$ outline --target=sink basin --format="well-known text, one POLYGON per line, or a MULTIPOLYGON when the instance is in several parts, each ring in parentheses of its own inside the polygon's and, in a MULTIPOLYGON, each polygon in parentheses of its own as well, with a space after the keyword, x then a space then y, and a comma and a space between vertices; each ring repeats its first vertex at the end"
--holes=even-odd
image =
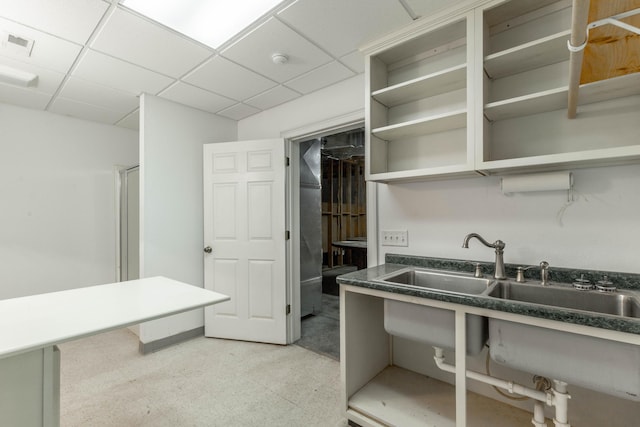
MULTIPOLYGON (((524 324, 491 318, 489 324, 490 355, 494 361, 512 368, 564 381, 571 385, 575 385, 631 400, 640 401, 640 346, 524 324)), ((635 297, 621 293, 599 293, 595 291, 580 291, 572 288, 553 285, 548 287, 538 285, 507 282, 498 282, 487 295, 504 299, 574 310, 580 310, 623 317, 640 317, 640 303, 635 297)))
POLYGON ((440 291, 478 295, 486 291, 489 286, 493 283, 493 279, 477 278, 470 275, 458 273, 452 273, 423 269, 409 269, 394 273, 378 278, 382 281, 400 285, 440 291))
MULTIPOLYGON (((384 327, 389 334, 439 347, 450 350, 455 350, 455 315, 454 311, 393 300, 385 298, 384 305, 384 327)), ((488 287, 495 282, 491 279, 477 278, 466 274, 452 273, 415 268, 411 268, 377 278, 383 282, 400 286, 425 289, 430 289, 442 292, 461 294, 480 294, 487 291, 488 287)), ((478 354, 482 349, 488 338, 488 322, 487 318, 475 315, 466 315, 466 322, 467 337, 466 342, 467 354, 472 355, 478 354)))
POLYGON ((536 304, 573 309, 620 316, 640 318, 640 303, 635 297, 619 293, 600 293, 596 291, 580 291, 572 288, 555 286, 545 287, 538 285, 505 282, 499 282, 487 295, 493 297, 536 304))

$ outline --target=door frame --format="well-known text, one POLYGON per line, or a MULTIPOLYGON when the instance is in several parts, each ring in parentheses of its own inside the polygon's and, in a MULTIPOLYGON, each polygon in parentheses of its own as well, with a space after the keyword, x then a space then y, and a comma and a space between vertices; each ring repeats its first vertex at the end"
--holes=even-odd
MULTIPOLYGON (((304 141, 354 129, 364 126, 364 110, 358 110, 351 113, 301 127, 281 132, 281 137, 285 139, 285 152, 290 162, 286 172, 285 180, 286 184, 286 227, 290 232, 290 237, 286 245, 287 275, 288 279, 287 288, 287 299, 291 305, 291 312, 287 320, 287 343, 293 343, 301 337, 300 262, 300 226, 299 175, 300 171, 299 158, 299 144, 304 141)), ((367 240, 368 266, 377 265, 377 184, 372 182, 366 182, 367 210, 367 240)))
POLYGON ((115 226, 116 230, 115 243, 115 259, 116 263, 115 268, 115 281, 118 282, 122 281, 122 269, 126 267, 122 265, 122 256, 126 254, 122 254, 122 234, 128 232, 127 225, 122 222, 122 209, 126 207, 127 187, 126 176, 127 172, 140 168, 139 164, 127 166, 115 165, 113 169, 114 173, 114 191, 115 201, 114 205, 115 211, 115 226))

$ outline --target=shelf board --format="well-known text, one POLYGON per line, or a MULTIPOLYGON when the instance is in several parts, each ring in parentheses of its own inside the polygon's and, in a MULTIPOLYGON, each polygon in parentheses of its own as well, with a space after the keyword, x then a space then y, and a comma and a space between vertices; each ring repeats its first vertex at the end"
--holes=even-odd
POLYGON ((598 149, 566 153, 560 153, 496 160, 489 160, 482 162, 477 169, 491 175, 516 171, 521 172, 525 171, 534 172, 561 170, 578 166, 582 167, 601 166, 605 165, 610 166, 623 165, 631 163, 636 163, 640 158, 640 144, 630 146, 598 149))
MULTIPOLYGON (((455 389, 452 385, 391 365, 380 373, 349 399, 349 408, 375 420, 391 425, 408 426, 455 426, 455 389)), ((530 425, 531 414, 522 410, 472 392, 467 392, 468 415, 466 423, 468 427, 530 425)))
MULTIPOLYGON (((493 121, 567 108, 568 102, 568 87, 562 87, 486 104, 484 113, 489 120, 493 121)), ((629 96, 640 95, 640 72, 582 85, 579 90, 578 106, 629 96)))
POLYGON ((462 164, 451 165, 417 169, 374 173, 370 174, 367 180, 378 182, 404 182, 421 181, 445 179, 453 177, 476 177, 480 175, 473 169, 473 166, 469 166, 462 164))
POLYGON ((586 84, 580 86, 578 96, 578 105, 583 105, 612 99, 640 94, 640 72, 634 73, 595 82, 586 84))
POLYGON ((486 56, 484 62, 484 67, 489 77, 493 79, 510 75, 563 61, 569 59, 569 51, 567 47, 567 41, 572 31, 568 30, 518 46, 486 56))
POLYGON ((461 128, 466 126, 466 109, 463 109, 424 118, 378 128, 372 130, 372 133, 379 138, 388 141, 398 140, 406 138, 435 133, 461 128))
POLYGON ((565 86, 531 94, 490 103, 485 105, 484 113, 487 118, 492 121, 535 114, 550 111, 567 108, 568 102, 568 87, 565 86))
POLYGON ((504 2, 499 6, 488 10, 485 14, 485 20, 490 27, 509 21, 517 17, 531 12, 557 2, 559 0, 521 0, 517 1, 504 2))
POLYGON ((413 101, 456 90, 466 87, 466 63, 398 84, 372 92, 372 97, 386 106, 391 107, 413 101))

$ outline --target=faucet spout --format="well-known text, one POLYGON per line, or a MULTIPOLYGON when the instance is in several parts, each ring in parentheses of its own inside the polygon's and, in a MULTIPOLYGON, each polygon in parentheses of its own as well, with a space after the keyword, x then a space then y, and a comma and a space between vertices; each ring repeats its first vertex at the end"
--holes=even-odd
POLYGON ((496 258, 495 256, 495 267, 494 278, 499 280, 506 279, 505 267, 503 257, 505 245, 504 241, 498 240, 493 243, 490 243, 483 238, 477 233, 471 233, 466 235, 463 241, 462 248, 468 248, 469 241, 473 238, 475 238, 481 242, 484 246, 495 249, 496 258))

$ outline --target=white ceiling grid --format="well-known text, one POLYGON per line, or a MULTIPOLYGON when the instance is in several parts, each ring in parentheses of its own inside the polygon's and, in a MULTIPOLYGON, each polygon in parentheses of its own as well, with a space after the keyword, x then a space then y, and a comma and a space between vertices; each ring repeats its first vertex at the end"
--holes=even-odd
POLYGON ((138 98, 141 93, 149 93, 205 111, 239 120, 364 72, 364 62, 357 46, 409 24, 413 17, 445 6, 445 0, 307 0, 287 1, 239 35, 215 50, 139 15, 123 6, 116 0, 0 0, 0 35, 8 33, 35 41, 31 56, 17 54, 0 46, 0 64, 38 74, 37 87, 20 87, 0 82, 0 102, 7 103, 134 129, 138 129, 138 98), (288 56, 288 63, 276 64, 270 58, 275 52, 288 56))

